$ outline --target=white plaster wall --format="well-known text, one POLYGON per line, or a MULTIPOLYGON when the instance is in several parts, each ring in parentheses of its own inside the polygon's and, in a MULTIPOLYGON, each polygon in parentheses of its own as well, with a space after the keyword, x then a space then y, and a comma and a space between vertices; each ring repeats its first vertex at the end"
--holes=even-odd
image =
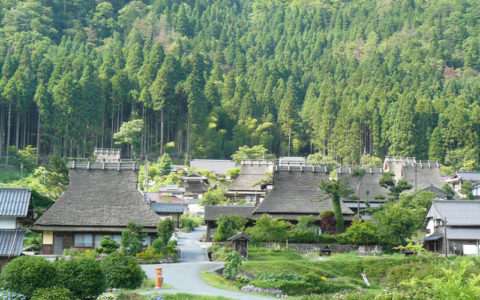
POLYGON ((0 217, 0 229, 15 229, 16 227, 16 219, 17 218, 8 216, 9 217, 4 216, 6 217, 0 217))

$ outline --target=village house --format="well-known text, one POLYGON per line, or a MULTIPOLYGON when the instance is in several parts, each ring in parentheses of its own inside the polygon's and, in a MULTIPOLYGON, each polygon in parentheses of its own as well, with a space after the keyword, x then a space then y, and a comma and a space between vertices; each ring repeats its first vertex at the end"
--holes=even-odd
POLYGON ((213 173, 219 177, 227 177, 227 169, 231 169, 236 167, 235 162, 231 160, 208 159, 194 159, 190 161, 190 168, 197 170, 207 170, 213 173))
POLYGON ((180 178, 184 189, 184 198, 190 201, 190 203, 198 203, 198 200, 202 198, 203 193, 208 191, 209 182, 207 177, 201 176, 194 172, 180 178))
POLYGON ((426 236, 423 240, 425 249, 442 254, 471 255, 479 255, 480 225, 480 201, 466 200, 434 200, 431 204, 427 212, 423 223, 426 229, 426 236))
POLYGON ((151 205, 152 209, 160 216, 167 217, 169 217, 174 221, 176 229, 180 227, 180 218, 183 213, 187 211, 188 211, 188 206, 183 204, 173 203, 160 203, 152 202, 151 205))
POLYGON ((98 162, 78 163, 74 161, 69 164, 69 173, 70 183, 67 191, 36 221, 32 230, 42 233, 42 254, 62 255, 64 249, 74 248, 83 250, 98 247, 104 235, 110 235, 116 242, 121 242, 121 232, 126 229, 129 222, 133 222, 143 225, 143 232, 149 233, 145 243, 150 246, 150 241, 156 234, 157 223, 162 218, 157 215, 150 205, 149 201, 144 198, 137 188, 138 184, 138 165, 133 162, 98 162))
POLYGON ((244 200, 248 203, 255 203, 257 204, 261 202, 265 196, 266 192, 262 189, 261 184, 264 182, 269 181, 269 173, 270 177, 273 171, 274 163, 270 161, 260 161, 249 160, 240 162, 241 172, 238 178, 231 184, 226 193, 226 196, 230 199, 234 201, 244 200))
POLYGON ((0 189, 0 272, 2 267, 12 259, 21 255, 23 242, 26 232, 23 227, 25 225, 31 223, 33 213, 31 206, 31 191, 27 188, 16 188, 4 187, 0 189))
POLYGON ((421 190, 431 185, 433 185, 438 188, 442 188, 447 182, 442 177, 440 171, 440 166, 438 162, 425 162, 419 161, 415 158, 404 158, 386 157, 384 161, 384 171, 393 173, 396 181, 403 179, 413 186, 412 187, 411 191, 421 190))
MULTIPOLYGON (((314 216, 317 221, 321 221, 319 215, 322 211, 328 210, 332 211, 334 210, 331 198, 317 186, 320 182, 330 180, 327 167, 311 166, 285 166, 275 165, 273 168, 272 187, 266 195, 264 200, 255 205, 205 206, 205 220, 207 227, 206 239, 210 241, 217 225, 216 222, 220 215, 227 215, 231 214, 244 216, 249 220, 249 224, 252 224, 254 220, 265 214, 295 223, 300 216, 314 216)), ((341 206, 343 217, 347 225, 354 219, 354 212, 344 204, 342 202, 341 206)))
POLYGON ((389 199, 388 194, 388 190, 381 186, 379 182, 383 175, 384 171, 380 168, 365 168, 363 176, 355 176, 355 169, 348 167, 344 167, 336 169, 337 179, 347 183, 347 187, 354 192, 348 197, 343 197, 342 200, 344 204, 357 214, 359 210, 369 207, 377 207, 385 203, 389 199))
POLYGON ((470 183, 472 188, 473 188, 472 193, 475 198, 480 198, 480 190, 478 186, 480 185, 480 172, 470 171, 457 171, 449 180, 448 178, 448 183, 457 194, 461 196, 466 196, 461 193, 462 185, 468 182, 470 183))

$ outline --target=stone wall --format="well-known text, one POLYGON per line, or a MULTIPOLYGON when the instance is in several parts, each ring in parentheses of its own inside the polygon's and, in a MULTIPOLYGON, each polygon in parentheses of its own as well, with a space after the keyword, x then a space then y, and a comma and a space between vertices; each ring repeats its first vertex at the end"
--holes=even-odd
MULTIPOLYGON (((381 254, 383 247, 376 245, 365 245, 357 246, 351 245, 329 244, 314 244, 292 243, 263 243, 262 247, 274 249, 279 248, 294 249, 297 253, 302 254, 318 252, 322 249, 328 246, 332 251, 332 253, 348 253, 354 251, 361 255, 374 255, 381 254)), ((216 242, 215 244, 228 247, 231 247, 231 242, 216 242)))

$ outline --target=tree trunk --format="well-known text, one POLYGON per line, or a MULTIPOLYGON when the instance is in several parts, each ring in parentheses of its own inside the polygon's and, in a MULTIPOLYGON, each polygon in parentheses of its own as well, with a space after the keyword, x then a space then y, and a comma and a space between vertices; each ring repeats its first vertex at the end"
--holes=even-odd
POLYGON ((3 148, 5 135, 4 137, 4 133, 5 129, 4 126, 4 107, 0 105, 0 157, 3 153, 3 148))
POLYGON ((288 141, 288 155, 290 158, 291 150, 291 128, 289 128, 288 141))
MULTIPOLYGON (((163 155, 164 136, 164 111, 163 108, 160 112, 160 122, 161 126, 160 133, 160 155, 163 155)), ((157 127, 158 129, 158 126, 157 127)))
POLYGON ((8 165, 10 141, 11 127, 11 99, 9 102, 8 114, 7 129, 8 127, 7 132, 6 157, 6 164, 8 165))
POLYGON ((187 163, 190 157, 190 132, 191 122, 190 117, 188 117, 187 132, 187 145, 186 154, 185 163, 187 163))
POLYGON ((37 128, 37 132, 36 155, 36 162, 38 165, 39 159, 40 150, 41 134, 41 119, 40 110, 38 114, 37 128))
POLYGON ((15 146, 18 151, 19 148, 19 134, 20 124, 20 120, 19 113, 20 115, 18 108, 16 110, 16 129, 15 142, 15 146))
POLYGON ((26 145, 26 137, 27 131, 26 112, 23 117, 23 131, 22 144, 22 148, 24 149, 26 145))

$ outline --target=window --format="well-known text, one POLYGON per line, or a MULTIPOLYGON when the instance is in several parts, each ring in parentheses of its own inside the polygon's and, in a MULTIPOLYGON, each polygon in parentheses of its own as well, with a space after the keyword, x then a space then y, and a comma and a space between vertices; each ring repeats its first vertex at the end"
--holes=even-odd
POLYGON ((93 247, 93 238, 92 234, 84 233, 86 234, 79 233, 81 234, 75 234, 74 241, 74 247, 93 247))
POLYGON ((95 234, 94 238, 95 236, 94 246, 95 248, 100 247, 101 247, 100 243, 102 240, 104 235, 102 234, 95 234))

